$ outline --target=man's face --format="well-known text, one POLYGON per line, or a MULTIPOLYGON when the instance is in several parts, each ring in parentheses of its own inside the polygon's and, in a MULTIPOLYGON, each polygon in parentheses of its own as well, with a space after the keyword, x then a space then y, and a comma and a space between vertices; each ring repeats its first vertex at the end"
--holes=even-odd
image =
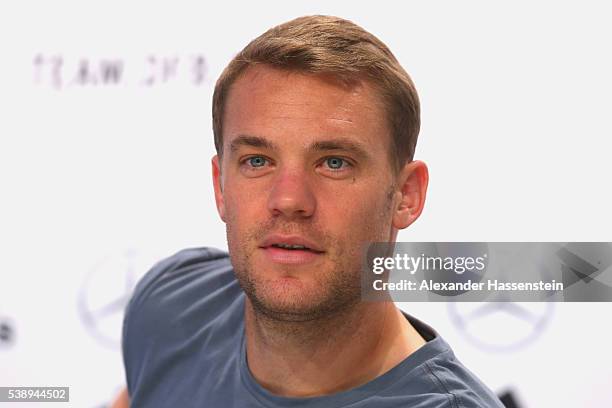
POLYGON ((394 240, 393 211, 397 198, 389 157, 390 135, 382 106, 372 86, 365 81, 350 87, 324 77, 280 70, 265 66, 250 67, 233 85, 226 101, 223 132, 224 151, 221 163, 212 159, 217 203, 221 217, 226 223, 229 252, 238 279, 256 309, 277 319, 298 321, 315 319, 343 309, 359 301, 362 250, 368 242, 394 240))

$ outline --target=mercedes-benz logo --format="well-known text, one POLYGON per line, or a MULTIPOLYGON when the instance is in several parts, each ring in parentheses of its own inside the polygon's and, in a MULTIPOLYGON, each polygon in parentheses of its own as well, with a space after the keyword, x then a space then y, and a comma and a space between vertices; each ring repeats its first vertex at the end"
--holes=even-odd
POLYGON ((510 352, 523 348, 535 340, 543 331, 549 322, 553 312, 554 302, 514 302, 502 301, 500 302, 474 303, 465 302, 461 303, 448 303, 448 311, 452 322, 467 340, 480 349, 491 352, 510 352))
POLYGON ((107 256, 95 265, 86 275, 83 283, 78 294, 77 308, 80 319, 88 331, 100 344, 117 350, 120 345, 123 316, 123 312, 130 298, 135 285, 140 277, 151 267, 158 258, 132 249, 128 249, 117 254, 107 256))

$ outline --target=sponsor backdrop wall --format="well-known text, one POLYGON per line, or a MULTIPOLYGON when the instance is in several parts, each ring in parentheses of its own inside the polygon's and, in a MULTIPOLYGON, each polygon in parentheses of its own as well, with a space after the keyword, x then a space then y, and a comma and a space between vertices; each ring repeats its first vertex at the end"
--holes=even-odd
MULTIPOLYGON (((591 1, 551 2, 420 1, 247 3, 227 2, 20 2, 0 5, 0 325, 0 386, 70 386, 71 407, 105 407, 125 382, 119 344, 123 308, 137 279, 157 260, 187 246, 226 246, 224 226, 215 213, 211 184, 210 159, 214 152, 210 118, 212 89, 217 76, 231 57, 251 39, 271 26, 303 14, 333 14, 354 20, 386 42, 413 78, 421 95, 423 125, 416 156, 430 166, 431 184, 422 219, 398 236, 404 241, 612 241, 611 150, 610 96, 612 88, 609 40, 612 36, 607 3, 591 1)), ((447 339, 461 359, 499 393, 519 407, 612 407, 611 304, 483 304, 401 303, 403 309, 431 323, 447 339)))

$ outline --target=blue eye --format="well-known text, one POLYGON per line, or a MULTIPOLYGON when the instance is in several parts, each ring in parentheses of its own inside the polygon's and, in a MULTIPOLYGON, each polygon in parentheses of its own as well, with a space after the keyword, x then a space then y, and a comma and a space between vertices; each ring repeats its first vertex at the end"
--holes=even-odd
POLYGON ((265 165, 266 161, 266 159, 260 156, 256 156, 252 157, 247 160, 250 166, 253 167, 261 167, 265 165))
POLYGON ((325 160, 326 163, 329 168, 333 170, 338 170, 342 169, 344 164, 346 164, 346 162, 344 159, 336 157, 330 157, 325 160))

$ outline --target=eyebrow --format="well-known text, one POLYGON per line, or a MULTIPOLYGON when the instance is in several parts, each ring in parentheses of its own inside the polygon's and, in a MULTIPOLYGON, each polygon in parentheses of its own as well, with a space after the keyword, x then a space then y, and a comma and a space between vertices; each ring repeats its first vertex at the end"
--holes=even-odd
MULTIPOLYGON (((350 152, 361 158, 369 158, 370 156, 366 148, 362 144, 346 138, 333 138, 328 140, 323 140, 317 141, 308 146, 308 150, 312 152, 331 151, 345 151, 350 152)), ((271 150, 279 150, 276 144, 262 137, 247 135, 239 135, 230 143, 230 149, 232 152, 236 152, 240 146, 245 146, 268 149, 271 150)))
POLYGON ((309 146, 309 150, 316 152, 321 151, 345 151, 350 152, 357 156, 361 158, 369 158, 369 154, 366 148, 362 144, 349 139, 341 138, 334 138, 334 139, 318 141, 309 146))
POLYGON ((276 145, 264 138, 256 136, 244 135, 239 135, 232 141, 230 145, 230 149, 232 152, 236 152, 240 146, 247 146, 252 147, 263 148, 271 150, 276 150, 276 145))

